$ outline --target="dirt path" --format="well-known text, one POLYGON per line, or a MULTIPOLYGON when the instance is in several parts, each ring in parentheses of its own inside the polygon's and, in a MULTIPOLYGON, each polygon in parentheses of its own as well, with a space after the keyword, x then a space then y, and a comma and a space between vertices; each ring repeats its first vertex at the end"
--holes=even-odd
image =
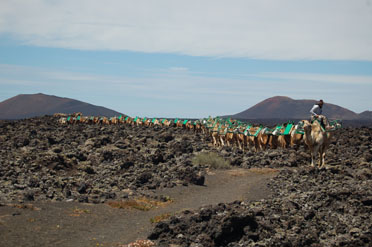
POLYGON ((104 204, 85 204, 73 202, 55 202, 35 203, 24 208, 19 208, 19 205, 0 207, 0 246, 118 246, 129 243, 138 239, 145 239, 153 227, 151 221, 154 217, 167 214, 171 215, 186 209, 195 209, 204 205, 217 204, 223 202, 231 202, 237 200, 257 200, 267 197, 271 194, 266 186, 269 179, 275 176, 276 172, 269 169, 254 169, 248 170, 238 169, 236 170, 218 171, 210 172, 206 177, 205 186, 182 186, 170 189, 157 190, 155 194, 169 196, 174 202, 149 211, 143 211, 132 209, 117 209, 104 204))

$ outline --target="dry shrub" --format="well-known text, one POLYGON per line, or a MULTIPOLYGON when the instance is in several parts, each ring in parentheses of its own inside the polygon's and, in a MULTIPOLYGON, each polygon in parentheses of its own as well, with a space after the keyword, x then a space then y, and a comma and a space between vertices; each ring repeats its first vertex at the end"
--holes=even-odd
POLYGON ((114 208, 123 209, 135 209, 143 211, 148 211, 154 208, 156 208, 160 206, 164 206, 172 202, 172 200, 165 201, 165 202, 153 200, 145 197, 140 197, 142 198, 137 198, 129 200, 121 201, 111 201, 107 202, 108 205, 114 208))
POLYGON ((151 247, 156 245, 151 241, 149 240, 138 240, 134 242, 126 245, 119 245, 119 247, 151 247))
POLYGON ((10 206, 16 208, 23 209, 27 209, 35 211, 38 211, 42 209, 36 207, 31 204, 10 204, 7 206, 10 206))
POLYGON ((169 218, 171 215, 172 214, 166 213, 158 216, 154 216, 156 217, 150 219, 151 223, 157 223, 164 220, 169 218))
POLYGON ((228 171, 228 174, 231 176, 237 177, 244 176, 251 174, 249 171, 250 170, 242 169, 235 169, 228 171))
POLYGON ((90 214, 90 210, 86 209, 82 209, 76 208, 73 210, 73 213, 69 214, 71 216, 78 217, 82 215, 83 214, 90 214))
POLYGON ((223 158, 218 155, 217 153, 211 152, 205 152, 197 154, 193 159, 192 162, 195 165, 206 165, 210 167, 212 169, 231 169, 231 166, 229 162, 223 158))

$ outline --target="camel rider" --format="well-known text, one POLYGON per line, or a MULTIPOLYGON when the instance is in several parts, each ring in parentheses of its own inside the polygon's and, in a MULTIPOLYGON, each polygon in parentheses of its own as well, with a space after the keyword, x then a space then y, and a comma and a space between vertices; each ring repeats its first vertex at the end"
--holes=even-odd
POLYGON ((312 123, 315 119, 319 119, 324 128, 326 124, 324 122, 325 116, 322 115, 322 108, 324 104, 323 100, 321 99, 314 105, 310 111, 311 115, 311 121, 312 123))
POLYGON ((322 108, 324 103, 323 100, 319 100, 319 102, 318 102, 314 105, 310 111, 311 115, 311 120, 312 120, 319 117, 322 113, 322 108))

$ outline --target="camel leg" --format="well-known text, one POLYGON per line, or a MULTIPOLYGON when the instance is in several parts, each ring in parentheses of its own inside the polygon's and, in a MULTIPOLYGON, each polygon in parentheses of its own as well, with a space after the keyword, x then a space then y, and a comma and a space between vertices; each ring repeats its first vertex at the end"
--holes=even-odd
MULTIPOLYGON (((318 153, 320 153, 320 148, 319 146, 315 146, 313 150, 313 154, 312 155, 313 159, 312 162, 312 166, 314 166, 314 160, 316 163, 316 158, 318 153)), ((321 159, 319 159, 318 167, 320 168, 321 163, 321 159)))
POLYGON ((320 167, 325 167, 325 147, 321 147, 319 151, 319 156, 320 162, 319 160, 320 167))
MULTIPOLYGON (((226 138, 226 143, 229 148, 231 146, 230 139, 226 137, 225 140, 226 138)), ((222 138, 222 137, 221 136, 221 138, 222 138)))
POLYGON ((314 167, 315 166, 314 163, 314 159, 316 158, 315 155, 315 148, 311 147, 308 149, 310 149, 311 157, 311 166, 314 167))
POLYGON ((243 136, 243 142, 242 140, 243 144, 242 142, 243 147, 243 151, 248 150, 248 144, 247 140, 245 136, 243 136))
POLYGON ((225 146, 224 145, 224 141, 222 136, 220 136, 221 147, 225 146))
MULTIPOLYGON (((237 143, 239 149, 242 150, 242 147, 239 139, 238 138, 236 139, 237 143)), ((244 151, 244 150, 243 149, 243 151, 244 151)))
POLYGON ((312 150, 311 155, 311 166, 314 167, 315 166, 314 163, 314 155, 312 150))
POLYGON ((318 164, 319 168, 322 168, 323 166, 323 156, 322 158, 323 154, 321 148, 319 151, 319 166, 318 164))
POLYGON ((213 145, 213 146, 217 146, 217 141, 214 135, 212 135, 213 145))
POLYGON ((261 148, 258 140, 257 137, 254 137, 254 142, 255 150, 256 152, 260 151, 260 147, 261 148))
POLYGON ((326 166, 325 161, 325 153, 323 150, 322 157, 322 166, 325 167, 326 166))

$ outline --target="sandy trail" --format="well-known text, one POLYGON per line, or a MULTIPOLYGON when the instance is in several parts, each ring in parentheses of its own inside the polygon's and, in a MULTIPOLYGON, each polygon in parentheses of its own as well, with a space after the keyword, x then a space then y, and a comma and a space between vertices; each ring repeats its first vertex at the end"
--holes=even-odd
POLYGON ((104 204, 85 204, 74 202, 54 202, 34 203, 26 208, 19 208, 15 206, 0 206, 0 246, 118 246, 132 242, 138 239, 146 239, 153 226, 151 220, 158 216, 168 214, 172 215, 186 209, 196 209, 205 205, 231 202, 237 200, 259 200, 269 196, 270 192, 266 186, 270 178, 277 174, 276 170, 268 169, 236 169, 232 170, 219 170, 208 173, 204 186, 189 185, 167 189, 157 190, 156 194, 167 196, 173 199, 172 203, 147 211, 142 211, 134 209, 117 209, 104 204))

